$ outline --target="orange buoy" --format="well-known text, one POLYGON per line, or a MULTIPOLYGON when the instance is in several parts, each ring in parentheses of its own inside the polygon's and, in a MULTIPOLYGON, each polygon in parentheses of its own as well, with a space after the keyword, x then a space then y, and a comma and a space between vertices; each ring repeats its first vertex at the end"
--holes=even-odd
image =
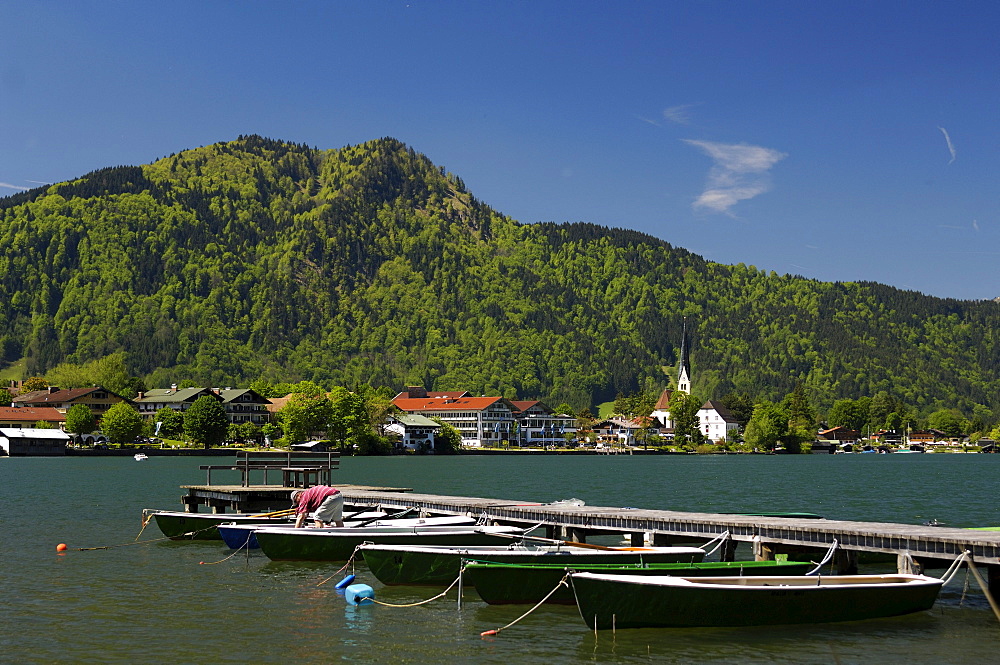
POLYGON ((57 545, 56 550, 58 552, 62 552, 67 550, 67 546, 65 543, 61 543, 57 545))
POLYGON ((490 636, 498 634, 499 631, 495 629, 491 630, 489 630, 481 632, 481 637, 490 636))

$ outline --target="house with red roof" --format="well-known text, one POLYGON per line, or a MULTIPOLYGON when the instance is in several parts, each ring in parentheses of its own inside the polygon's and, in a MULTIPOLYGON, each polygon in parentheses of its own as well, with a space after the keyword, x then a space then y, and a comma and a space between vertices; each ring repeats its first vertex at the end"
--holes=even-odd
POLYGON ((52 407, 7 407, 0 407, 0 428, 35 428, 37 422, 44 422, 55 428, 63 429, 66 418, 64 413, 52 407))
POLYGON ((392 401, 395 406, 405 413, 439 419, 455 428, 460 434, 464 446, 478 447, 485 445, 497 445, 504 441, 512 441, 516 434, 517 426, 515 415, 518 411, 510 401, 502 397, 471 397, 463 390, 460 395, 451 392, 446 396, 434 396, 412 397, 412 388, 397 395, 392 401))
POLYGON ((99 418, 103 416, 112 405, 123 401, 132 402, 126 398, 100 386, 93 386, 84 388, 62 389, 55 387, 18 395, 12 398, 12 405, 18 407, 28 407, 39 408, 48 407, 53 408, 64 414, 73 406, 77 404, 85 404, 99 418))

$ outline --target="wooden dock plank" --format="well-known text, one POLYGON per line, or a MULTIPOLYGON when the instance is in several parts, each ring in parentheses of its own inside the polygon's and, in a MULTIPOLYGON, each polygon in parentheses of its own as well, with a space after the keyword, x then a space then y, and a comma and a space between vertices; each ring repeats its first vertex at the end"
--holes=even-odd
POLYGON ((345 495, 355 500, 365 499, 400 508, 414 506, 428 511, 489 516, 491 520, 523 525, 544 524, 585 533, 649 533, 667 538, 687 538, 707 541, 727 531, 736 542, 760 542, 780 551, 781 546, 825 550, 835 539, 843 550, 899 554, 907 553, 916 558, 952 560, 968 549, 976 562, 993 566, 1000 565, 1000 532, 981 531, 921 525, 705 513, 537 503, 516 500, 445 496, 413 493, 391 495, 375 491, 345 491, 345 495))

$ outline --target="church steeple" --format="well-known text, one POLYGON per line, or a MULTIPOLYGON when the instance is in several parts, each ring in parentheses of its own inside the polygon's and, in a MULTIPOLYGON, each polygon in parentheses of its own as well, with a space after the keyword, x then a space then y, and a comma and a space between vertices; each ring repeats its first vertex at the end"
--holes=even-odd
POLYGON ((691 389, 689 364, 687 356, 687 347, 686 316, 684 319, 682 339, 680 354, 679 368, 677 382, 677 390, 690 395, 691 389))

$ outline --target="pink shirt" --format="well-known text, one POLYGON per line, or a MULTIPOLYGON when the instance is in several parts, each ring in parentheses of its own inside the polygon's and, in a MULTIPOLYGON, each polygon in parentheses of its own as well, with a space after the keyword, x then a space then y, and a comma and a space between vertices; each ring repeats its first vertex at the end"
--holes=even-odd
POLYGON ((298 499, 296 513, 298 515, 306 514, 319 508, 325 499, 337 494, 341 491, 330 486, 318 485, 307 489, 298 495, 298 499))

